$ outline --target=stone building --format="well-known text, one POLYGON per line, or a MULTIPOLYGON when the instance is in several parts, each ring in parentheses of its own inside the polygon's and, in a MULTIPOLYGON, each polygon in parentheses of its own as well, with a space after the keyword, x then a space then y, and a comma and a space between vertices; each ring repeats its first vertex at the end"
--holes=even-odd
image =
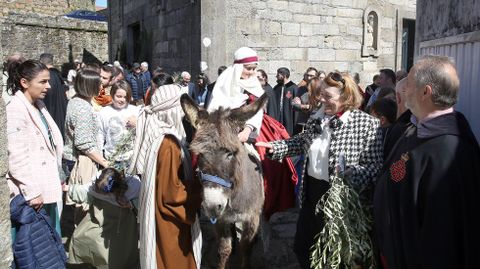
POLYGON ((270 75, 274 75, 278 67, 285 66, 291 69, 294 81, 298 81, 307 67, 313 66, 319 69, 330 71, 336 69, 360 73, 363 81, 368 82, 380 68, 407 69, 412 65, 414 49, 415 0, 226 0, 178 0, 174 1, 160 0, 153 1, 141 0, 135 1, 109 0, 109 27, 110 60, 120 59, 128 62, 147 60, 154 66, 160 65, 170 71, 191 70, 194 74, 200 71, 202 61, 208 75, 215 77, 217 66, 231 64, 234 50, 242 46, 250 46, 258 51, 260 58, 260 67, 266 70, 270 75))
MULTIPOLYGON (((68 19, 62 16, 73 10, 82 9, 95 10, 95 0, 41 0, 37 1, 27 0, 0 0, 0 59, 5 60, 7 56, 17 52, 23 53, 25 57, 37 59, 41 53, 48 52, 55 55, 55 65, 59 68, 68 68, 73 59, 78 58, 90 61, 104 61, 108 59, 107 24, 105 23, 68 19)), ((12 260, 11 243, 11 228, 9 208, 9 191, 5 177, 8 170, 7 139, 5 104, 2 98, 3 85, 3 79, 0 79, 0 268, 9 268, 12 260)), ((0 65, 0 69, 3 73, 3 65, 0 65)))
POLYGON ((478 88, 480 81, 480 36, 480 1, 458 0, 417 0, 417 17, 416 40, 415 45, 418 55, 425 55, 430 54, 450 56, 455 59, 457 68, 461 83, 460 87, 459 101, 454 108, 465 114, 477 138, 480 139, 480 117, 476 107, 480 101, 480 92, 478 88))
POLYGON ((0 3, 2 7, 0 10, 0 15, 3 17, 8 16, 9 12, 14 11, 16 12, 31 13, 54 16, 67 13, 74 10, 95 10, 95 0, 41 0, 37 1, 27 0, 2 0, 0 3))
POLYGON ((68 18, 63 15, 71 11, 81 9, 95 11, 95 0, 57 0, 49 1, 43 0, 39 1, 23 0, 0 0, 0 15, 3 19, 0 31, 2 38, 1 44, 5 57, 16 52, 21 52, 28 58, 38 59, 41 53, 48 52, 54 55, 54 65, 66 73, 75 59, 82 59, 86 62, 102 62, 108 60, 108 48, 107 23, 68 18))

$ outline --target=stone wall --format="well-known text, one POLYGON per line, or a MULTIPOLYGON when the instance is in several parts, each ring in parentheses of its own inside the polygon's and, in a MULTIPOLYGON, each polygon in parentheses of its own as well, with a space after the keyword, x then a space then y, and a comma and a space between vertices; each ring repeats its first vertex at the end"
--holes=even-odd
MULTIPOLYGON (((209 74, 214 74, 218 65, 231 64, 234 50, 242 46, 250 46, 258 51, 260 58, 260 68, 264 68, 271 77, 276 74, 276 69, 282 66, 288 67, 293 74, 292 79, 299 82, 306 67, 313 66, 319 69, 328 71, 337 70, 353 72, 359 72, 363 81, 370 81, 373 74, 381 68, 389 68, 396 69, 401 65, 395 57, 401 45, 401 40, 397 43, 398 36, 396 30, 398 19, 397 14, 410 14, 409 17, 415 18, 415 1, 407 0, 400 1, 342 0, 315 1, 311 0, 297 1, 269 0, 244 1, 234 0, 227 0, 218 5, 212 0, 202 1, 202 39, 208 36, 212 41, 210 48, 202 47, 202 59, 207 62, 210 67, 209 74), (362 57, 363 36, 364 32, 363 23, 364 10, 372 6, 379 11, 381 19, 378 57, 362 57), (216 54, 226 53, 225 57, 216 54), (214 5, 218 9, 211 9, 214 5), (209 4, 204 6, 205 2, 209 4)), ((270 83, 274 83, 274 79, 270 79, 270 83)))
POLYGON ((416 41, 417 43, 429 40, 471 32, 480 30, 480 1, 437 0, 419 0, 417 6, 419 11, 417 18, 417 36, 416 41))
POLYGON ((86 62, 102 62, 108 60, 108 47, 107 22, 99 22, 33 14, 21 14, 10 12, 5 23, 1 29, 1 34, 3 38, 2 46, 4 55, 10 55, 16 52, 20 52, 24 54, 26 58, 38 59, 39 55, 45 52, 53 53, 54 57, 54 65, 61 70, 65 74, 71 66, 74 59, 82 59, 86 62))
MULTIPOLYGON (((3 85, 3 79, 0 79, 0 126, 3 126, 0 129, 0 268, 9 268, 10 264, 13 259, 11 249, 11 237, 10 230, 11 224, 10 225, 9 199, 10 201, 9 190, 5 178, 8 168, 7 142, 6 119, 5 103, 2 97, 3 85)), ((3 59, 3 52, 0 45, 0 59, 3 59)), ((3 20, 0 16, 0 28, 3 24, 3 20)), ((1 73, 3 74, 3 64, 0 68, 1 73)), ((0 44, 2 41, 2 37, 0 34, 0 44)))
POLYGON ((109 0, 108 4, 109 8, 110 61, 118 60, 131 63, 135 61, 148 61, 151 67, 161 66, 170 72, 188 70, 195 74, 199 71, 200 53, 200 1, 185 0, 167 1, 160 1, 140 0, 136 1, 116 0, 109 0))
POLYGON ((430 54, 439 55, 443 55, 451 57, 455 60, 457 72, 460 79, 460 87, 458 101, 455 106, 455 110, 459 111, 464 114, 470 124, 471 129, 478 139, 480 139, 480 115, 477 109, 477 104, 480 99, 480 93, 477 86, 480 82, 477 69, 480 65, 480 29, 480 1, 462 0, 457 1, 447 0, 440 0, 436 1, 428 0, 418 0, 418 9, 416 29, 416 39, 415 46, 417 55, 426 55, 430 54))
POLYGON ((7 16, 9 12, 16 12, 21 11, 25 13, 32 13, 44 15, 50 15, 54 16, 61 15, 65 14, 71 11, 79 9, 95 11, 95 0, 29 0, 0 0, 0 16, 3 17, 7 16))
POLYGON ((360 72, 363 82, 369 82, 374 74, 381 68, 399 69, 401 65, 401 38, 403 18, 415 19, 415 0, 327 0, 323 1, 305 0, 235 0, 217 1, 213 0, 145 1, 110 0, 108 4, 110 11, 110 60, 124 59, 128 62, 147 59, 154 65, 160 65, 170 71, 189 70, 195 74, 198 70, 201 61, 208 66, 207 73, 214 81, 218 66, 232 64, 234 51, 241 46, 250 46, 258 51, 260 58, 260 66, 272 77, 280 66, 285 66, 291 69, 293 81, 299 81, 306 68, 311 66, 328 71, 337 70, 353 72, 360 72), (381 19, 378 28, 381 33, 378 37, 378 51, 372 56, 362 56, 362 47, 364 43, 364 15, 366 9, 376 9, 381 19), (137 24, 146 33, 138 47, 144 48, 142 58, 133 52, 132 27, 137 24), (201 43, 204 39, 208 41, 206 46, 201 43))

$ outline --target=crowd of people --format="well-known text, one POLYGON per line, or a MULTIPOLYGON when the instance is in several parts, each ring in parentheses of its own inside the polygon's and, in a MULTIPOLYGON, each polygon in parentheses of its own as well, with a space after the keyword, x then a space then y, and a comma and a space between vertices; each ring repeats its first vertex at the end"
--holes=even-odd
POLYGON ((270 86, 267 73, 258 67, 259 59, 254 49, 243 47, 235 52, 232 65, 218 67, 218 79, 212 83, 204 72, 193 77, 184 70, 177 79, 159 67, 149 71, 148 63, 133 63, 130 70, 117 61, 100 65, 75 61, 65 80, 53 65, 53 55, 45 53, 38 60, 26 59, 19 53, 8 57, 5 65, 7 116, 9 171, 7 179, 10 190, 14 265, 21 269, 34 263, 43 268, 64 268, 66 264, 86 264, 99 268, 186 268, 200 268, 202 240, 198 218, 202 201, 200 180, 195 176, 195 157, 190 155, 188 144, 195 137, 195 130, 185 119, 180 103, 181 94, 188 94, 199 108, 211 112, 217 109, 241 107, 266 94, 269 102, 238 131, 238 138, 252 155, 263 163, 266 196, 264 212, 267 219, 274 213, 299 204, 300 208, 294 246, 301 268, 311 268, 311 249, 325 225, 325 216, 317 207, 330 188, 334 176, 341 170, 349 187, 365 190, 359 198, 373 213, 372 239, 378 268, 474 268, 477 261, 480 219, 476 216, 480 203, 475 192, 480 188, 480 147, 464 116, 453 108, 457 101, 460 81, 453 60, 440 56, 427 56, 419 59, 409 72, 381 69, 365 89, 360 88, 359 75, 333 70, 326 72, 309 66, 298 85, 290 79, 290 70, 283 66, 277 70, 275 87, 270 86), (62 210, 68 206, 74 211, 74 231, 68 241, 68 260, 61 239, 62 210))

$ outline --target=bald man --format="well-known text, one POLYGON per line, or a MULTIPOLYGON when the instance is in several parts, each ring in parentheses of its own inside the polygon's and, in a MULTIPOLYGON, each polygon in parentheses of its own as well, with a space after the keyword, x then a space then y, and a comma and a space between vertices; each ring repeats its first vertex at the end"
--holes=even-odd
POLYGON ((407 80, 408 79, 404 78, 397 83, 395 90, 395 94, 397 106, 397 119, 391 127, 388 132, 385 136, 384 145, 384 158, 387 158, 391 150, 407 128, 411 124, 410 120, 412 113, 405 106, 405 99, 404 92, 407 85, 407 80))

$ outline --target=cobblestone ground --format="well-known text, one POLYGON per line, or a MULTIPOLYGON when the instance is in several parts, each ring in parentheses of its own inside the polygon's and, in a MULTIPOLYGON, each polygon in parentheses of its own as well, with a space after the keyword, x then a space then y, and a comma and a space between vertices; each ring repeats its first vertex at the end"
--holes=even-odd
MULTIPOLYGON (((284 212, 279 212, 273 215, 268 222, 262 223, 262 231, 253 248, 250 264, 252 269, 298 269, 300 268, 293 250, 293 245, 298 214, 298 209, 291 209, 284 212)), ((217 252, 217 243, 213 231, 213 225, 207 220, 202 219, 201 223, 204 241, 203 252, 202 269, 215 269, 218 261, 217 252)), ((232 255, 229 264, 231 269, 240 268, 241 260, 239 253, 238 242, 234 247, 232 255)))
MULTIPOLYGON (((273 215, 268 222, 263 222, 261 235, 257 240, 253 248, 250 264, 252 269, 300 269, 293 251, 293 244, 298 213, 298 209, 291 209, 284 212, 279 212, 273 215)), ((202 269, 215 269, 218 261, 217 252, 217 244, 213 231, 213 227, 207 219, 201 219, 201 224, 204 241, 203 248, 202 269)), ((68 251, 68 239, 73 232, 73 208, 69 206, 65 206, 62 215, 62 240, 64 243, 66 251, 68 251)), ((233 246, 233 252, 229 262, 229 269, 233 269, 240 268, 241 260, 239 253, 238 242, 233 246)), ((67 269, 94 269, 94 267, 87 265, 67 265, 67 269)))

